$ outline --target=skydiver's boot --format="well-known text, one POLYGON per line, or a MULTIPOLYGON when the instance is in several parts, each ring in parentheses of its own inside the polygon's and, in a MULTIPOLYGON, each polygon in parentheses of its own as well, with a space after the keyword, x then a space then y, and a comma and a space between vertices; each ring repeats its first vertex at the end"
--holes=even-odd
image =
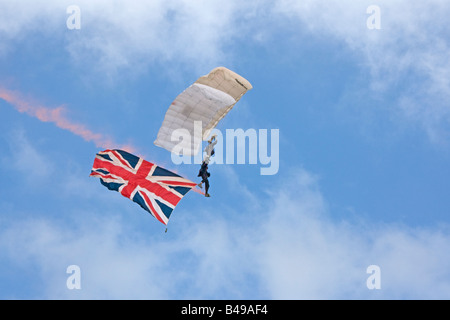
POLYGON ((205 197, 210 197, 209 193, 205 193, 205 197))
POLYGON ((197 187, 202 188, 202 182, 197 185, 199 186, 197 187))

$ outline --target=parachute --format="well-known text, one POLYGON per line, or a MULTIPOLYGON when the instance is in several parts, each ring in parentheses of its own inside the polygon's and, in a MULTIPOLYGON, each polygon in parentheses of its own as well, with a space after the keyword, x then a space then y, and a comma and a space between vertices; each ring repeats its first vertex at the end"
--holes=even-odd
POLYGON ((219 67, 214 69, 207 75, 200 77, 197 81, 182 92, 172 103, 166 112, 165 117, 154 144, 178 155, 192 156, 198 153, 202 140, 207 140, 210 133, 227 114, 247 91, 253 88, 249 81, 232 71, 224 67, 219 67), (172 135, 176 129, 181 141, 172 141, 172 135), (201 122, 201 132, 197 132, 195 126, 201 122))

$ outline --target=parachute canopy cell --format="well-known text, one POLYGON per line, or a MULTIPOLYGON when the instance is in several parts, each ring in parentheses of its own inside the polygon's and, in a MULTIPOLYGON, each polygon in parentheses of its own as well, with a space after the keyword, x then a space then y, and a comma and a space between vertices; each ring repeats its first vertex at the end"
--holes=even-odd
POLYGON ((214 69, 207 75, 200 77, 197 81, 182 92, 172 103, 166 113, 165 117, 154 144, 178 155, 184 155, 191 156, 197 154, 200 148, 202 140, 207 140, 211 132, 248 90, 253 89, 249 81, 232 71, 224 67, 219 67, 214 69), (199 126, 201 121, 201 132, 196 132, 194 128, 199 126), (177 130, 175 141, 172 141, 172 133, 177 130))

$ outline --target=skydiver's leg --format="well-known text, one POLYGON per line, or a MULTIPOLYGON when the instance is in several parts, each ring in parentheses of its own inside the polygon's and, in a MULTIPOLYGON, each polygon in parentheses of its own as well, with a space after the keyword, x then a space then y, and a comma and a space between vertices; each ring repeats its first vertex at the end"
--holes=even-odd
POLYGON ((202 178, 202 180, 198 185, 199 188, 202 188, 202 184, 204 183, 205 177, 205 173, 206 169, 204 168, 208 165, 207 164, 204 160, 199 171, 198 176, 202 178))
POLYGON ((209 188, 209 183, 206 176, 202 176, 202 181, 197 185, 201 188, 202 188, 202 184, 204 183, 208 183, 207 184, 209 188))
POLYGON ((205 184, 205 194, 208 194, 209 187, 210 185, 209 186, 209 181, 210 180, 206 179, 205 184))
POLYGON ((205 172, 202 176, 202 184, 204 181, 205 185, 205 196, 208 197, 210 196, 208 192, 209 190, 210 185, 209 182, 207 173, 205 172))

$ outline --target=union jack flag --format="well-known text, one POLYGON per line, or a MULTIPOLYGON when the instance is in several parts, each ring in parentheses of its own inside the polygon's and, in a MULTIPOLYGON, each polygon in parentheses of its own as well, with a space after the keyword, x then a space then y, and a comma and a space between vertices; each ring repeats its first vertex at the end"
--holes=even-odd
POLYGON ((126 197, 137 203, 166 226, 173 210, 186 193, 196 186, 197 184, 174 173, 127 152, 120 150, 105 150, 96 155, 90 176, 96 177, 100 178, 100 182, 110 190, 117 191, 126 197))

